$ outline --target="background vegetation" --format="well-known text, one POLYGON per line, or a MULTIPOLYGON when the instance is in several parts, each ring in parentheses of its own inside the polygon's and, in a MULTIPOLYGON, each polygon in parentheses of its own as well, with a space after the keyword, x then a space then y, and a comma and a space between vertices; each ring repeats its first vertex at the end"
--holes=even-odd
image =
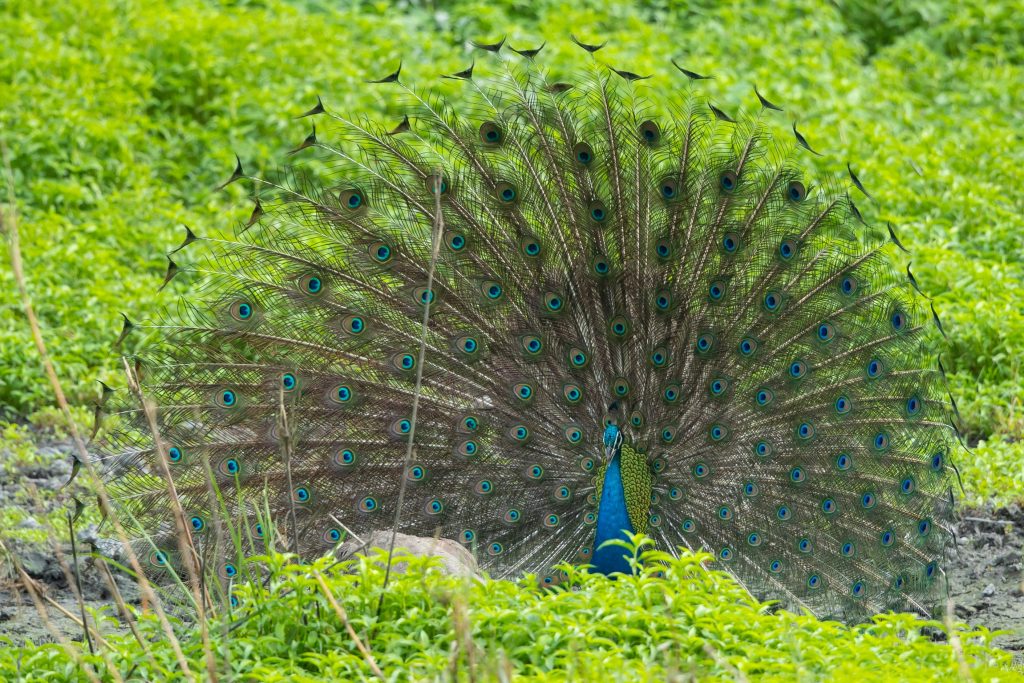
MULTIPOLYGON (((974 451, 960 462, 971 501, 1024 498, 1024 417, 1021 413, 1021 362, 1024 346, 1024 91, 1014 85, 1024 82, 1024 4, 930 0, 875 3, 864 0, 721 3, 711 1, 616 3, 553 0, 424 2, 176 1, 167 3, 7 0, 0 15, 0 133, 12 154, 32 291, 60 370, 79 404, 93 400, 97 378, 122 387, 110 344, 120 328, 119 311, 135 319, 152 317, 181 290, 158 292, 168 252, 189 224, 205 234, 230 227, 251 208, 240 193, 210 191, 230 172, 236 151, 252 169, 281 163, 283 153, 306 135, 308 122, 292 119, 322 95, 331 108, 388 119, 388 92, 362 82, 389 72, 403 59, 406 79, 426 86, 469 63, 468 39, 508 38, 517 47, 549 42, 543 61, 566 71, 582 54, 566 40, 570 31, 590 41, 610 40, 601 57, 623 69, 667 75, 670 57, 714 78, 701 86, 726 111, 754 110, 752 83, 782 105, 824 156, 820 170, 840 174, 849 160, 879 202, 876 223, 891 219, 912 251, 913 270, 942 315, 952 343, 944 358, 974 451)), ((9 419, 31 417, 50 402, 7 268, 0 268, 0 411, 9 419)))

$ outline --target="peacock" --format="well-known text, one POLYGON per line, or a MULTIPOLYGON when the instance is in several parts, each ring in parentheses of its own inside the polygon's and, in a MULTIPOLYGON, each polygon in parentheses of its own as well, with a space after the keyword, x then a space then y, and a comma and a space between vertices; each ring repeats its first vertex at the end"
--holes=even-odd
POLYGON ((270 178, 248 174, 241 159, 226 184, 248 185, 255 208, 228 238, 186 228, 185 242, 169 254, 165 282, 188 273, 192 293, 144 324, 125 317, 121 338, 145 336, 127 359, 155 410, 148 412, 128 393, 103 408, 110 488, 118 505, 152 542, 144 558, 156 572, 181 569, 170 498, 159 473, 166 468, 203 560, 225 580, 241 579, 235 553, 216 554, 212 520, 221 513, 241 524, 234 550, 258 555, 271 518, 288 548, 306 558, 327 553, 346 537, 397 527, 402 533, 455 539, 494 577, 536 576, 543 586, 564 582, 566 562, 611 575, 633 569, 620 541, 642 532, 664 551, 705 550, 755 596, 851 621, 888 609, 929 610, 945 588, 943 563, 952 535, 958 415, 937 352, 945 335, 934 307, 911 272, 895 265, 906 249, 893 226, 873 228, 855 203, 874 201, 852 168, 812 181, 802 170, 815 147, 756 86, 756 112, 732 116, 702 93, 713 81, 672 59, 662 74, 639 74, 604 63, 598 45, 571 38, 582 51, 573 78, 557 81, 542 65, 542 51, 481 42, 469 68, 444 76, 450 96, 409 86, 398 69, 367 82, 400 109, 394 120, 383 122, 335 113, 320 100, 302 115, 313 129, 290 154, 316 157, 311 171, 291 166, 270 178))

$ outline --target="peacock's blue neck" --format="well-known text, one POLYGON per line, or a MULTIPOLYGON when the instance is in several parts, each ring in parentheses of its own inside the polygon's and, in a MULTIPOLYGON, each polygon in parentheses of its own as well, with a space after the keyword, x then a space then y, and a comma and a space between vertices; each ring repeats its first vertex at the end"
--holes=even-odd
POLYGON ((602 548, 601 544, 608 540, 617 539, 628 540, 626 533, 633 533, 633 528, 627 511, 625 493, 621 476, 621 456, 617 451, 606 468, 599 505, 597 524, 592 563, 595 571, 604 574, 610 574, 616 572, 631 573, 630 565, 624 556, 627 552, 625 548, 615 545, 602 548))

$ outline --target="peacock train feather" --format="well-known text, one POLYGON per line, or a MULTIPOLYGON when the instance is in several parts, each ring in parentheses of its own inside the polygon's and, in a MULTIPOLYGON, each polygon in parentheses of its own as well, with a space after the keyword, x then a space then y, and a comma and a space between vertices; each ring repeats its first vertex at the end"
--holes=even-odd
MULTIPOLYGON (((199 295, 152 324, 125 324, 156 339, 134 357, 145 394, 155 402, 162 449, 148 433, 145 413, 125 399, 112 409, 106 452, 117 463, 110 482, 123 509, 153 538, 152 565, 176 564, 170 499, 157 467, 164 458, 199 548, 212 545, 211 521, 219 511, 245 523, 239 548, 256 554, 265 536, 256 511, 266 510, 293 549, 308 557, 327 551, 344 535, 389 528, 401 498, 400 532, 457 539, 496 577, 535 573, 546 583, 559 582, 558 562, 592 563, 600 571, 628 570, 620 549, 599 542, 643 530, 664 550, 705 549, 757 596, 854 621, 882 609, 928 609, 944 587, 942 561, 951 536, 956 425, 942 372, 928 353, 942 328, 914 282, 894 267, 899 240, 872 236, 849 193, 863 184, 805 177, 798 160, 815 151, 794 124, 792 137, 769 134, 780 109, 757 91, 758 113, 734 118, 695 93, 705 78, 676 66, 652 78, 602 65, 597 45, 584 45, 582 74, 570 83, 550 80, 535 49, 509 54, 493 43, 482 61, 449 77, 462 92, 451 100, 407 86, 399 69, 371 86, 405 107, 400 123, 347 118, 318 104, 309 113, 319 125, 295 151, 322 158, 329 179, 289 172, 282 181, 250 176, 240 161, 230 180, 249 182, 257 206, 229 239, 187 233, 183 249, 172 253, 167 279, 190 272, 199 295)), ((217 568, 228 579, 240 571, 230 560, 217 568)))

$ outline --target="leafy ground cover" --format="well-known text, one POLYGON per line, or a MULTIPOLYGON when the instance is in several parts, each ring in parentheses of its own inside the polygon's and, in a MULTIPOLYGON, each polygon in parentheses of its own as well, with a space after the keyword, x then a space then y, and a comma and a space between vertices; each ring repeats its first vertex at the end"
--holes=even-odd
MULTIPOLYGON (((881 615, 869 624, 853 628, 785 612, 772 615, 725 574, 705 568, 709 554, 671 556, 647 552, 642 573, 616 581, 571 571, 568 585, 555 590, 539 589, 534 581, 512 582, 454 578, 428 569, 424 558, 411 558, 408 573, 394 576, 378 614, 384 555, 330 568, 325 560, 313 565, 288 565, 281 556, 267 558, 271 576, 265 588, 246 586, 237 591, 237 605, 224 607, 208 626, 220 676, 249 681, 337 681, 376 680, 375 668, 388 680, 577 681, 804 680, 1024 680, 1009 667, 1010 655, 989 645, 992 635, 985 629, 965 630, 904 615, 881 615), (653 576, 662 569, 667 579, 653 576)), ((127 673, 127 680, 169 680, 185 669, 152 615, 140 623, 143 643, 149 636, 148 653, 129 635, 108 634, 102 654, 90 655, 76 648, 74 658, 58 643, 30 646, 18 651, 0 646, 0 676, 9 681, 88 681, 87 668, 105 680, 111 668, 127 673)), ((201 640, 182 636, 183 659, 192 673, 207 671, 201 640)))
MULTIPOLYGON (((963 415, 965 437, 975 449, 959 462, 970 500, 1006 502, 1024 497, 1020 365, 1024 344, 1024 146, 1020 146, 1024 93, 1012 85, 1024 78, 1024 4, 903 2, 880 9, 873 3, 749 3, 625 4, 547 0, 529 3, 459 0, 439 9, 428 3, 205 2, 194 0, 149 4, 76 0, 48 3, 12 0, 0 11, 0 135, 9 152, 16 183, 31 289, 60 371, 78 404, 93 400, 97 378, 121 386, 112 344, 123 311, 135 319, 153 318, 182 291, 177 284, 158 294, 167 251, 180 240, 185 223, 206 234, 228 229, 249 213, 249 204, 239 193, 210 191, 230 171, 236 151, 253 170, 281 163, 283 153, 306 135, 308 123, 292 119, 322 95, 330 108, 386 119, 390 116, 387 92, 363 83, 403 62, 406 80, 433 88, 440 74, 463 68, 470 59, 466 39, 508 36, 512 46, 534 46, 547 39, 544 62, 567 73, 582 55, 566 38, 610 39, 600 57, 608 63, 655 76, 654 84, 678 88, 668 61, 672 56, 691 69, 716 76, 700 86, 727 111, 754 111, 753 83, 786 107, 781 123, 799 119, 802 131, 824 152, 819 171, 842 174, 849 160, 879 203, 868 212, 876 228, 891 220, 910 249, 913 270, 941 314, 951 341, 943 358, 963 415)), ((8 268, 0 268, 0 416, 22 419, 52 402, 26 331, 8 268)))

